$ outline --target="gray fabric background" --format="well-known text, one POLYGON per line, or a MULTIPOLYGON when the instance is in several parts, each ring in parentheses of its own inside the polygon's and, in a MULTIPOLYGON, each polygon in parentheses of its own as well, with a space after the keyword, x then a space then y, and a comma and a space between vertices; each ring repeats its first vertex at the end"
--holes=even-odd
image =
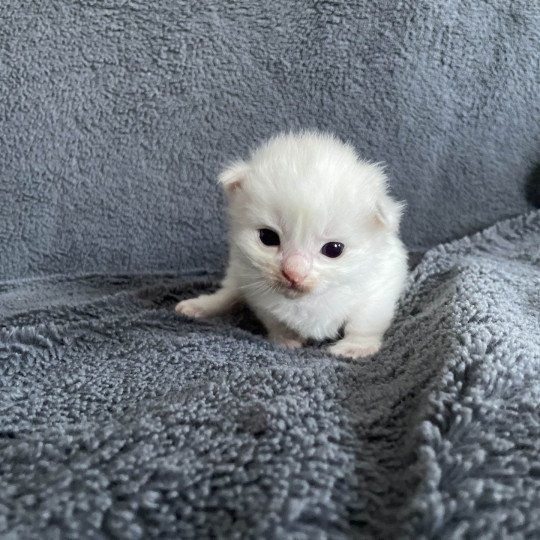
POLYGON ((268 342, 247 312, 209 323, 174 316, 174 302, 217 285, 206 277, 166 278, 57 277, 0 284, 0 536, 15 540, 54 538, 280 538, 311 539, 382 538, 539 538, 540 528, 540 210, 477 235, 428 252, 412 276, 410 286, 380 354, 360 362, 334 358, 317 346, 289 352, 268 342))
POLYGON ((409 247, 423 248, 470 232, 528 208, 522 193, 525 176, 540 157, 539 55, 540 5, 529 0, 450 1, 275 1, 257 0, 226 2, 119 0, 89 1, 53 0, 43 1, 3 0, 0 6, 0 276, 11 277, 59 272, 133 272, 221 269, 226 251, 222 199, 214 180, 221 165, 278 130, 302 127, 328 129, 353 142, 365 158, 387 162, 395 194, 410 204, 402 229, 409 247))

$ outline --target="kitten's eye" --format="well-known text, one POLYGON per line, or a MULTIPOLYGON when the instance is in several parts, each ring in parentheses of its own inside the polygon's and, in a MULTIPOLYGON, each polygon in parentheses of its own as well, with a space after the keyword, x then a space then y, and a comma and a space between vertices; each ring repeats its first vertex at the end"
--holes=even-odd
POLYGON ((280 240, 279 236, 276 232, 272 230, 267 228, 262 228, 264 229, 259 229, 259 237, 262 243, 267 246, 280 246, 280 240))
POLYGON ((322 254, 330 258, 335 258, 340 256, 345 246, 341 243, 337 242, 329 242, 322 246, 321 251, 322 254))

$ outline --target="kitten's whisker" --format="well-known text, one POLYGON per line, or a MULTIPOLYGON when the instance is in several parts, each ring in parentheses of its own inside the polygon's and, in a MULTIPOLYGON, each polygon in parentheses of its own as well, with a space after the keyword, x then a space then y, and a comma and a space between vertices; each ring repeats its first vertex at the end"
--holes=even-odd
POLYGON ((249 292, 262 294, 260 293, 266 292, 270 289, 269 285, 266 280, 256 280, 258 281, 253 281, 245 284, 239 287, 239 289, 247 290, 249 292))

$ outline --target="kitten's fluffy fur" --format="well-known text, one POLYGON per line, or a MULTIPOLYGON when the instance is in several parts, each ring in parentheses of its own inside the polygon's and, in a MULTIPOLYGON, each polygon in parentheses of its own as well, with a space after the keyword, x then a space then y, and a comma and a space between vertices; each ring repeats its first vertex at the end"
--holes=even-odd
POLYGON ((230 221, 230 261, 222 287, 216 293, 182 301, 176 307, 177 313, 193 317, 211 317, 224 312, 240 301, 246 302, 264 324, 271 340, 292 347, 300 346, 309 338, 320 340, 337 337, 339 330, 344 328, 344 337, 328 348, 332 354, 357 358, 374 353, 380 348, 383 336, 390 324, 407 276, 407 254, 397 235, 402 206, 387 195, 385 174, 380 166, 360 160, 352 147, 329 135, 313 132, 276 136, 252 153, 250 160, 233 163, 218 177, 228 197, 230 221), (326 242, 340 242, 346 247, 338 258, 329 258, 320 252, 326 242), (280 246, 265 246, 260 237, 259 229, 270 229, 279 235, 280 246))

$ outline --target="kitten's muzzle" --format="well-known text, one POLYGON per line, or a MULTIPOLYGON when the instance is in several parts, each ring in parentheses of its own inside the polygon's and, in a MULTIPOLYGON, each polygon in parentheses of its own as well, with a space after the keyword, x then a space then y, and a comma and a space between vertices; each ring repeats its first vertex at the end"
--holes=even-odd
POLYGON ((285 279, 290 288, 299 290, 303 289, 302 285, 308 276, 311 269, 311 261, 299 252, 294 252, 284 258, 281 267, 281 274, 285 279))

